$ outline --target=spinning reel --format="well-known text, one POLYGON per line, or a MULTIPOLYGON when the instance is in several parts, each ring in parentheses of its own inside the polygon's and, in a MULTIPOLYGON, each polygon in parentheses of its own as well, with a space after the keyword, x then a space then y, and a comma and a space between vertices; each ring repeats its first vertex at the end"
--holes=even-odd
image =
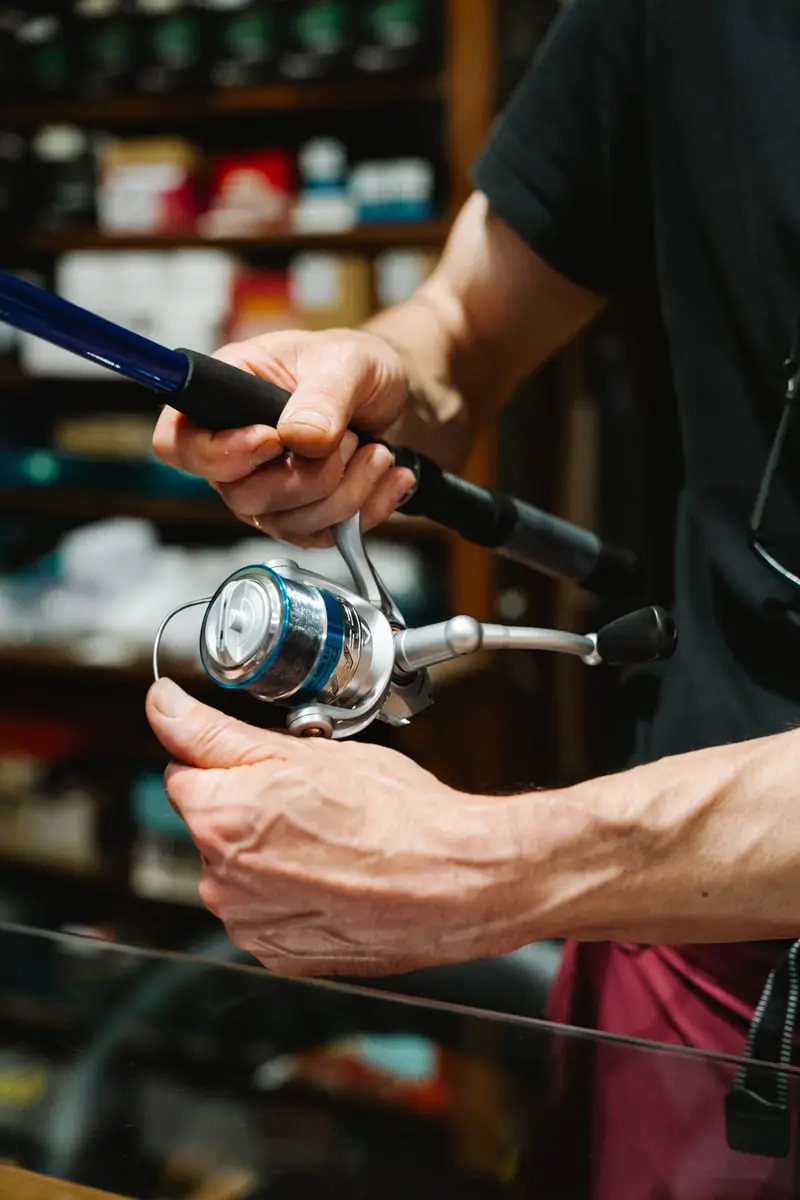
POLYGON ((665 659, 673 653, 678 635, 670 615, 658 607, 645 608, 615 621, 596 634, 582 635, 545 629, 484 624, 466 615, 410 630, 370 560, 361 535, 359 515, 336 528, 336 545, 351 575, 355 590, 347 589, 284 558, 242 568, 225 580, 212 598, 181 606, 168 616, 159 628, 154 649, 154 675, 159 679, 159 648, 168 624, 179 612, 195 605, 206 605, 200 637, 200 658, 207 676, 220 687, 248 692, 257 699, 286 708, 286 728, 291 734, 341 740, 359 734, 376 719, 395 727, 404 726, 434 703, 433 686, 428 668, 485 649, 524 649, 565 653, 581 659, 587 666, 635 664, 665 659))

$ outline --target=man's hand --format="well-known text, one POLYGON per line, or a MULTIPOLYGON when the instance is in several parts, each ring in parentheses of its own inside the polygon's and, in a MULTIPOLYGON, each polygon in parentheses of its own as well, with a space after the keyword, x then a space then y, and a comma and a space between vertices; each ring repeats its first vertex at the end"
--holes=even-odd
POLYGON ((351 426, 416 449, 449 470, 460 470, 477 429, 494 423, 519 384, 597 315, 606 302, 555 272, 488 209, 487 199, 476 192, 454 223, 438 267, 410 300, 376 315, 363 330, 276 332, 222 348, 216 357, 286 388, 293 395, 276 429, 257 427, 214 434, 194 428, 175 409, 165 408, 154 434, 154 452, 164 463, 207 479, 239 518, 278 539, 303 546, 331 545, 330 528, 360 511, 365 532, 386 521, 415 484, 412 472, 394 467, 386 447, 357 448, 357 438, 345 432, 351 426))
POLYGON ((396 509, 415 483, 412 472, 392 466, 392 455, 384 446, 357 447, 356 435, 346 432, 350 423, 379 436, 400 417, 409 389, 400 357, 384 339, 367 332, 334 330, 327 332, 278 332, 222 348, 215 357, 273 382, 293 393, 275 430, 265 426, 213 433, 195 428, 181 414, 168 407, 163 410, 154 434, 154 452, 164 463, 208 480, 239 519, 278 539, 302 546, 330 545, 329 528, 361 511, 364 531, 383 523, 396 509))
POLYGON ((147 713, 155 734, 176 761, 166 772, 167 795, 186 822, 204 861, 200 893, 204 904, 222 920, 233 942, 276 972, 287 975, 385 975, 508 952, 523 943, 508 896, 517 892, 524 875, 513 801, 461 795, 394 751, 362 744, 296 739, 281 733, 257 730, 192 700, 171 681, 162 679, 148 694, 147 713))

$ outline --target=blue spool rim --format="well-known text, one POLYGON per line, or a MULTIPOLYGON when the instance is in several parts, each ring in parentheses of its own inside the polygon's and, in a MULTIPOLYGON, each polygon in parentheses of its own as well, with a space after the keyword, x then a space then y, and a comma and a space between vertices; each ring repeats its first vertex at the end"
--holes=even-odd
POLYGON ((344 619, 340 602, 327 590, 319 589, 326 609, 327 624, 324 644, 311 671, 298 691, 288 698, 294 704, 312 702, 316 700, 319 694, 329 682, 341 657, 344 644, 344 619))
POLYGON ((204 672, 212 683, 227 690, 240 690, 255 682, 274 665, 282 649, 288 632, 290 603, 284 580, 277 572, 263 564, 253 564, 241 568, 228 577, 218 589, 207 608, 203 621, 200 634, 200 657, 204 672), (264 662, 248 675, 236 681, 221 680, 211 673, 206 661, 205 644, 205 632, 209 614, 221 594, 230 583, 249 574, 267 576, 275 582, 281 595, 283 611, 281 627, 279 631, 275 646, 264 662))

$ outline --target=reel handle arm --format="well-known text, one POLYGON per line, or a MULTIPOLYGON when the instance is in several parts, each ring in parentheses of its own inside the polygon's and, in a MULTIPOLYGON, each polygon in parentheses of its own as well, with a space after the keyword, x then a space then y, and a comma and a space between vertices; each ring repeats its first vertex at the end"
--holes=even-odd
POLYGON ((673 618, 663 608, 651 606, 626 615, 604 627, 596 634, 582 635, 550 629, 483 624, 468 616, 457 616, 445 622, 395 633, 396 665, 400 671, 409 673, 485 649, 490 650, 530 650, 560 653, 579 658, 587 665, 642 665, 670 658, 676 649, 677 635, 673 618))

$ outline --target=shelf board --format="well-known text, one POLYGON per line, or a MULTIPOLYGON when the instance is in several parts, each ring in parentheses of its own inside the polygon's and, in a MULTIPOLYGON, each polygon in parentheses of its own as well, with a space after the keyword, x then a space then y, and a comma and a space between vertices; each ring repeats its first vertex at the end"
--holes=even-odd
POLYGON ((337 82, 299 83, 280 82, 261 87, 224 90, 192 95, 131 95, 13 103, 0 106, 0 124, 3 128, 28 127, 56 122, 102 127, 131 123, 197 121, 209 118, 273 112, 304 111, 357 108, 372 108, 395 103, 424 103, 440 99, 443 93, 443 81, 439 75, 416 78, 401 77, 383 78, 367 77, 337 82))
MULTIPOLYGON (((0 487, 0 517, 43 517, 67 523, 98 520, 113 515, 139 518, 164 526, 202 527, 217 530, 238 531, 241 537, 255 536, 255 532, 234 516, 220 499, 195 497, 163 497, 132 494, 128 495, 50 486, 32 486, 0 487)), ((381 527, 371 532, 367 538, 384 540, 414 538, 448 542, 454 535, 444 528, 424 518, 407 517, 397 514, 381 527)))
MULTIPOLYGON (((71 897, 83 908, 88 900, 93 907, 100 903, 106 915, 110 910, 144 921, 157 932, 160 949, 182 949, 187 933, 219 925, 218 921, 202 904, 199 897, 194 901, 153 897, 133 890, 125 878, 115 876, 104 870, 75 870, 71 864, 32 855, 22 855, 12 851, 6 854, 0 846, 0 866, 5 886, 17 892, 24 888, 40 895, 71 897)), ((0 994, 0 1013, 2 1009, 2 994, 0 994)))
POLYGON ((42 1176, 15 1166, 2 1164, 0 1168, 0 1193, 5 1196, 17 1196, 18 1200, 128 1200, 124 1196, 42 1176))
POLYGON ((27 386, 31 381, 31 377, 25 373, 22 369, 16 362, 5 360, 0 360, 0 387, 10 387, 27 386))
POLYGON ((234 252, 281 250, 295 251, 316 250, 377 252, 397 246, 437 248, 444 244, 450 226, 444 219, 425 222, 363 224, 339 233, 316 233, 300 232, 290 228, 271 231, 258 236, 206 237, 194 233, 141 235, 77 229, 35 232, 15 238, 12 249, 38 253, 59 253, 77 250, 159 250, 200 247, 227 249, 234 252))
POLYGON ((244 537, 246 527, 234 517, 221 501, 213 498, 189 497, 164 497, 132 494, 128 495, 55 486, 30 486, 0 487, 0 514, 7 517, 34 516, 50 517, 58 521, 77 522, 97 520, 111 515, 141 518, 159 524, 193 526, 240 528, 244 537))
POLYGON ((0 863, 7 867, 65 880, 88 881, 107 889, 116 890, 126 887, 125 881, 104 868, 100 861, 81 863, 57 856, 19 850, 14 847, 8 847, 0 841, 0 863))

